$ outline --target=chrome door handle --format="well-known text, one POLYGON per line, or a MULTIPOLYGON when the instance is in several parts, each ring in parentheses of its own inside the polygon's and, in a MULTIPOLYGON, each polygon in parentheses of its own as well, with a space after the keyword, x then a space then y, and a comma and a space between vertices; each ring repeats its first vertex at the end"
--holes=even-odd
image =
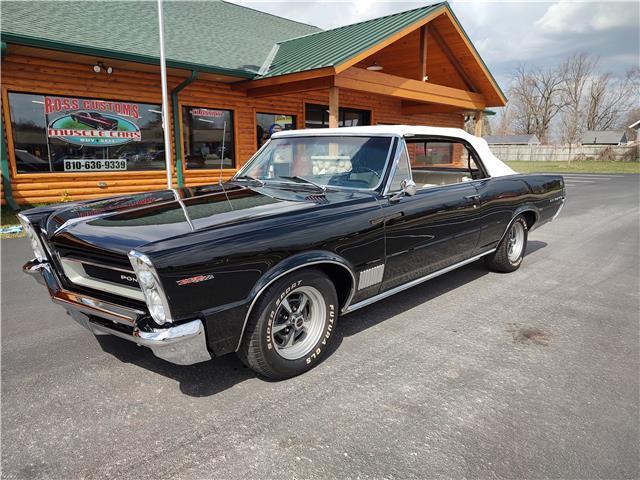
POLYGON ((404 216, 404 212, 397 212, 387 216, 379 217, 370 220, 371 225, 376 225, 382 223, 404 216))
POLYGON ((480 202, 481 198, 479 194, 476 195, 464 196, 464 199, 473 204, 473 207, 476 208, 480 205, 481 201, 480 202))

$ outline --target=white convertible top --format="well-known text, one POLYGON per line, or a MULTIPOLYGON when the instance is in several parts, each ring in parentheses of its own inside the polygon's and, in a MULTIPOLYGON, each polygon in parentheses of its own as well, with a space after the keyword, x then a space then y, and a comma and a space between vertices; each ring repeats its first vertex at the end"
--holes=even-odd
POLYGON ((315 129, 293 130, 282 131, 273 134, 271 138, 278 138, 317 135, 393 135, 410 137, 422 135, 446 137, 461 139, 472 145, 480 157, 487 172, 491 177, 510 175, 517 173, 495 156, 491 151, 486 141, 479 137, 473 136, 461 129, 423 126, 399 125, 377 125, 371 126, 315 129))

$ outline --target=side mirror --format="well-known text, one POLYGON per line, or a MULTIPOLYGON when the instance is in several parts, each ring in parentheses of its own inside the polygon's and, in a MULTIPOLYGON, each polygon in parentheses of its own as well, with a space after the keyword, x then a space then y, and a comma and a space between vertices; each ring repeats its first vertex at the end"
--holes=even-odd
POLYGON ((414 196, 416 193, 417 188, 415 183, 413 180, 409 179, 404 179, 401 184, 402 188, 402 192, 408 196, 414 196))
POLYGON ((411 196, 415 195, 417 190, 416 185, 414 181, 410 179, 406 179, 401 182, 401 190, 393 195, 389 200, 392 202, 396 202, 400 200, 404 196, 411 196))

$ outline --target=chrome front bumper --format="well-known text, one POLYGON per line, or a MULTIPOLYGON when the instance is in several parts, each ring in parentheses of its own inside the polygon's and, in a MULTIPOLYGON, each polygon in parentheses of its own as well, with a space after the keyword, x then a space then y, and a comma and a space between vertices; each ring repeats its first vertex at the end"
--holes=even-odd
POLYGON ((47 287, 53 302, 63 306, 74 320, 96 335, 110 334, 150 348, 156 356, 172 363, 183 365, 188 365, 209 360, 211 356, 206 345, 206 339, 203 322, 199 319, 164 329, 155 329, 150 332, 140 330, 137 326, 137 321, 145 315, 143 311, 100 300, 90 296, 69 291, 63 288, 55 272, 47 262, 39 262, 35 259, 23 265, 23 271, 35 278, 37 282, 47 287), (101 323, 94 321, 92 316, 118 324, 125 325, 124 329, 111 328, 101 323))

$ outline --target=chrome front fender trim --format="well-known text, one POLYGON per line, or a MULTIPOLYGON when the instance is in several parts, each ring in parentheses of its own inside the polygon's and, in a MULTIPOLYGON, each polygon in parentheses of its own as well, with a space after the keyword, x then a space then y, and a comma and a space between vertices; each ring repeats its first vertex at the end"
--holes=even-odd
POLYGON ((356 279, 353 272, 344 264, 337 261, 327 259, 325 260, 311 261, 294 267, 281 273, 271 280, 259 290, 253 299, 246 314, 236 350, 237 352, 241 345, 242 341, 249 317, 255 304, 265 290, 276 281, 280 278, 296 270, 314 265, 329 264, 339 265, 349 272, 352 280, 352 284, 351 289, 344 306, 343 310, 349 305, 355 293, 357 287, 356 283, 356 279))
POLYGON ((350 313, 356 310, 367 306, 400 292, 444 274, 456 269, 460 267, 473 262, 481 258, 494 252, 495 252, 495 248, 485 252, 432 273, 404 284, 398 286, 392 289, 379 294, 347 307, 343 312, 345 314, 350 313))

